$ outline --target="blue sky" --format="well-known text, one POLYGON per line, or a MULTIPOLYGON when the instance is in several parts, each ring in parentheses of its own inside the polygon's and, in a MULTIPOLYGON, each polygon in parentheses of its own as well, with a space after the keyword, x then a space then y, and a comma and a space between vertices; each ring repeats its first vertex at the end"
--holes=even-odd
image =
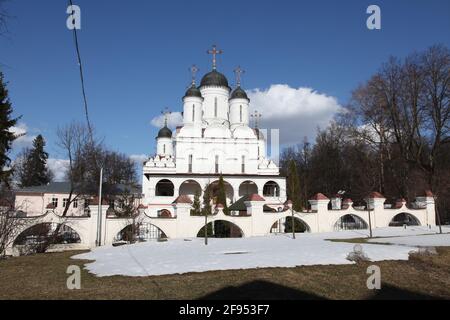
MULTIPOLYGON (((201 67, 200 76, 210 70, 211 61, 205 52, 214 42, 226 53, 219 58, 219 69, 234 83, 232 70, 239 64, 246 70, 242 85, 247 89, 260 89, 260 93, 277 84, 295 90, 301 87, 311 88, 321 94, 335 98, 337 104, 345 105, 355 87, 369 78, 390 55, 404 56, 415 50, 421 50, 440 42, 450 47, 450 0, 421 1, 417 0, 373 1, 358 0, 338 1, 264 1, 233 1, 217 2, 200 0, 192 1, 148 1, 140 0, 118 1, 94 0, 73 0, 82 10, 82 28, 79 32, 80 47, 84 63, 86 86, 92 121, 98 132, 111 148, 131 155, 152 154, 157 129, 150 124, 165 106, 181 112, 181 98, 190 80, 188 69, 194 63, 201 67), (382 31, 369 31, 366 27, 366 8, 372 4, 380 5, 382 14, 382 31)), ((76 120, 84 121, 79 78, 72 34, 66 27, 67 1, 47 0, 38 1, 8 0, 6 6, 12 18, 9 22, 9 34, 0 38, 0 67, 9 83, 10 95, 16 115, 22 115, 22 125, 26 126, 30 137, 41 132, 48 141, 48 150, 54 159, 60 156, 55 145, 55 133, 57 126, 76 120)), ((301 126, 302 117, 300 113, 297 119, 301 126)))

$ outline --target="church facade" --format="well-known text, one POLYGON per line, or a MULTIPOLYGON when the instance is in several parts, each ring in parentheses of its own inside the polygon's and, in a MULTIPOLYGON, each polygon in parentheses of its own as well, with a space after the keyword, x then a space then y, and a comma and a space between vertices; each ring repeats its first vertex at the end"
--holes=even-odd
POLYGON ((165 126, 160 130, 156 139, 156 154, 143 164, 143 202, 147 209, 149 216, 157 217, 162 215, 174 217, 173 202, 180 196, 193 200, 196 193, 202 195, 207 186, 217 184, 220 176, 224 178, 226 190, 227 206, 246 196, 256 194, 264 198, 268 206, 281 211, 286 200, 286 178, 281 176, 277 165, 266 156, 266 139, 257 126, 250 128, 250 100, 241 86, 240 76, 241 72, 240 68, 236 69, 237 79, 235 89, 230 88, 228 79, 217 70, 215 54, 220 53, 215 47, 211 52, 214 56, 212 71, 204 75, 198 87, 195 82, 195 67, 192 83, 182 99, 183 107, 183 123, 173 132, 167 127, 167 114, 165 126))

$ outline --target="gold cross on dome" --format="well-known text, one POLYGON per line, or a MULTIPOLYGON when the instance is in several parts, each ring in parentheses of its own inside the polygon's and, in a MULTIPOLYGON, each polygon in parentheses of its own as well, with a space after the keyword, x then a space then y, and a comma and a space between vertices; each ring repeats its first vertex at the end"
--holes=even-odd
POLYGON ((167 106, 162 112, 161 110, 161 114, 164 115, 164 123, 167 128, 168 123, 168 119, 171 114, 171 112, 167 106))
POLYGON ((223 54, 223 50, 218 50, 216 45, 213 45, 212 50, 208 50, 207 52, 208 54, 212 54, 213 58, 213 70, 216 70, 217 62, 217 55, 219 54, 223 54))
POLYGON ((256 109, 254 113, 254 114, 250 115, 252 116, 250 117, 254 119, 254 123, 255 129, 258 129, 260 120, 261 120, 262 116, 262 114, 260 114, 256 109))
POLYGON ((241 78, 244 73, 245 75, 245 70, 243 70, 239 65, 234 71, 236 78, 236 83, 239 88, 241 84, 241 78))
POLYGON ((193 65, 189 68, 189 70, 191 73, 192 81, 192 85, 195 85, 196 83, 196 77, 197 73, 199 70, 199 69, 195 64, 193 65))

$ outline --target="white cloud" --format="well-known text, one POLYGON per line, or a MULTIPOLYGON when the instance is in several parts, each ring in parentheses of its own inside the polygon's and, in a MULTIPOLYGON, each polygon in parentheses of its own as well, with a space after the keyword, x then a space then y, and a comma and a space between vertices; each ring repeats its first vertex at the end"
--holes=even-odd
POLYGON ((28 127, 25 123, 21 122, 22 123, 19 123, 15 126, 10 128, 10 132, 14 133, 16 136, 20 136, 13 142, 13 147, 14 149, 18 149, 26 147, 31 147, 33 141, 36 137, 36 135, 30 135, 28 127))
POLYGON ((261 127, 269 129, 280 129, 280 144, 291 144, 301 142, 306 135, 312 143, 318 127, 325 128, 337 113, 343 111, 336 98, 317 92, 310 88, 293 88, 288 85, 278 84, 274 84, 269 88, 264 90, 258 89, 249 90, 248 95, 251 100, 251 112, 258 110, 262 115, 261 127))
POLYGON ((59 182, 64 181, 65 179, 65 175, 67 171, 69 164, 69 160, 61 159, 49 158, 47 161, 47 166, 49 169, 54 175, 54 181, 59 182))
MULTIPOLYGON (((168 126, 171 128, 175 128, 178 126, 182 125, 183 121, 183 117, 181 112, 172 112, 168 117, 168 126)), ((164 126, 165 120, 165 116, 163 115, 159 115, 161 116, 156 117, 151 120, 151 125, 158 128, 162 128, 164 126)))

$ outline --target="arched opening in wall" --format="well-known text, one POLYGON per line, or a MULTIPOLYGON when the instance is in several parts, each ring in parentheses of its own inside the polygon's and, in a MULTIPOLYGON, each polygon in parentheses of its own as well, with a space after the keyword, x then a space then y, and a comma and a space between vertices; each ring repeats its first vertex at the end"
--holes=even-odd
POLYGON ((290 216, 280 219, 273 224, 270 231, 272 233, 291 233, 293 232, 293 228, 295 228, 295 233, 308 233, 310 232, 310 228, 308 224, 301 219, 297 217, 291 218, 293 217, 290 216))
POLYGON ((165 209, 161 209, 163 210, 159 210, 158 213, 157 212, 159 218, 164 218, 169 219, 167 218, 172 218, 172 214, 169 210, 165 209))
POLYGON ((192 201, 193 200, 196 193, 198 193, 201 197, 202 193, 202 189, 200 185, 197 181, 192 180, 188 180, 184 182, 180 185, 179 196, 186 195, 190 197, 192 201))
POLYGON ((263 192, 263 196, 268 197, 280 197, 280 189, 279 185, 275 182, 273 181, 269 181, 264 185, 263 192))
POLYGON ((124 241, 132 243, 163 239, 167 239, 166 234, 160 229, 154 225, 149 223, 136 223, 127 226, 118 233, 115 238, 115 241, 124 241))
MULTIPOLYGON (((224 181, 225 190, 227 201, 227 205, 229 205, 234 201, 233 197, 234 193, 233 187, 226 181, 224 181)), ((216 182, 211 183, 209 187, 211 188, 212 196, 213 194, 213 200, 214 204, 217 204, 217 198, 219 190, 218 185, 219 181, 214 181, 216 182)))
POLYGON ((258 194, 258 186, 252 181, 243 181, 239 187, 239 197, 242 197, 247 196, 253 194, 258 194))
MULTIPOLYGON (((208 237, 215 238, 240 238, 244 237, 242 230, 236 225, 230 222, 222 220, 219 220, 208 223, 206 227, 207 229, 208 237)), ((196 236, 200 238, 204 238, 205 234, 205 226, 200 229, 200 230, 196 236)))
POLYGON ((75 230, 68 226, 63 224, 49 223, 42 223, 30 227, 23 231, 14 241, 13 246, 21 247, 20 250, 22 254, 37 253, 44 253, 53 245, 65 245, 82 243, 79 235, 75 230))
POLYGON ((158 196, 166 197, 170 197, 174 196, 174 186, 172 182, 169 180, 165 179, 158 182, 155 189, 155 195, 158 196))
POLYGON ((389 225, 391 227, 395 227, 407 225, 408 226, 421 226, 420 222, 416 217, 411 214, 407 213, 401 213, 395 216, 394 216, 389 225))
POLYGON ((356 215, 348 214, 343 216, 335 223, 334 228, 335 231, 350 230, 359 230, 368 229, 368 225, 363 219, 356 215))

